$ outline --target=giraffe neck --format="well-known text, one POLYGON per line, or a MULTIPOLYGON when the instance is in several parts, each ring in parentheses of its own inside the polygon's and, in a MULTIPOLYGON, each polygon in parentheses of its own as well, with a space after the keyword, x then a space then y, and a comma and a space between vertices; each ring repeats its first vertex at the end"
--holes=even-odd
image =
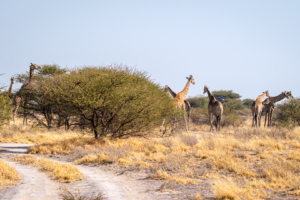
POLYGON ((264 94, 258 96, 256 102, 262 102, 263 98, 264 99, 266 95, 266 93, 262 93, 264 94))
POLYGON ((168 87, 166 87, 168 91, 169 91, 173 98, 177 97, 176 96, 176 93, 175 92, 171 90, 171 88, 167 86, 168 87))
POLYGON ((9 88, 8 93, 9 94, 11 94, 13 82, 12 80, 9 88))
POLYGON ((23 90, 25 87, 29 85, 32 80, 34 76, 34 69, 30 68, 30 71, 28 80, 22 85, 20 90, 23 90))
POLYGON ((30 69, 29 79, 27 80, 31 81, 34 76, 34 70, 35 69, 31 68, 30 69))
POLYGON ((269 100, 270 102, 275 103, 279 101, 280 101, 286 97, 287 96, 283 93, 279 95, 274 97, 270 97, 269 100))
POLYGON ((210 101, 214 101, 215 99, 215 97, 211 94, 209 90, 207 89, 208 96, 210 101))
POLYGON ((190 80, 189 79, 184 89, 180 92, 177 94, 180 94, 180 97, 182 100, 185 99, 185 98, 187 95, 189 88, 190 84, 190 80))

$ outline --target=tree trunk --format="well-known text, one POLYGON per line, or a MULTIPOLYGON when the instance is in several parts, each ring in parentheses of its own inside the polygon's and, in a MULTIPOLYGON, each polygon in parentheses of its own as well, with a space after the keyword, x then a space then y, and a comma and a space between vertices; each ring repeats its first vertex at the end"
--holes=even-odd
POLYGON ((94 130, 95 139, 98 139, 98 133, 95 127, 94 130))

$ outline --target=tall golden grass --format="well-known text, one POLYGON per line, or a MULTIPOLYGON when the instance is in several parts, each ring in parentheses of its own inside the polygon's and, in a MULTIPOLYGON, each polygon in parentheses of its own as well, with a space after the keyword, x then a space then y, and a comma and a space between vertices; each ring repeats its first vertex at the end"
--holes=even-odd
MULTIPOLYGON (((180 184, 198 184, 200 179, 210 180, 214 183, 212 186, 215 192, 216 198, 223 199, 238 199, 242 197, 245 199, 256 199, 267 198, 278 193, 284 193, 292 195, 300 195, 300 161, 299 157, 300 143, 300 128, 290 130, 279 128, 265 128, 253 129, 247 126, 236 129, 228 128, 216 133, 208 132, 209 126, 199 126, 193 125, 192 128, 196 134, 179 134, 168 137, 136 138, 119 139, 111 140, 107 138, 101 141, 94 140, 93 136, 83 136, 79 134, 69 137, 67 132, 65 138, 63 133, 55 140, 46 141, 30 148, 28 153, 35 154, 68 154, 69 159, 76 164, 83 164, 96 163, 110 165, 117 165, 124 168, 133 167, 146 170, 153 179, 169 180, 174 181, 180 184)), ((54 133, 44 131, 43 136, 47 138, 54 133)))
POLYGON ((51 161, 47 159, 43 158, 38 158, 34 156, 30 155, 25 155, 19 156, 19 155, 12 159, 15 161, 20 162, 21 164, 34 166, 37 167, 41 167, 43 171, 49 172, 53 179, 58 181, 60 182, 64 182, 69 183, 73 181, 78 181, 83 180, 82 173, 75 167, 69 164, 63 164, 51 161))
POLYGON ((18 182, 21 177, 15 169, 7 164, 6 162, 1 159, 0 160, 0 186, 14 185, 18 182))

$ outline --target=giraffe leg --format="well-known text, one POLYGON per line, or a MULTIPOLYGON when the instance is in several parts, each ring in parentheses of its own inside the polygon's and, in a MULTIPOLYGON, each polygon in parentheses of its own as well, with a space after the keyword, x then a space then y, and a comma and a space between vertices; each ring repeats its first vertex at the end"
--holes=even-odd
POLYGON ((272 109, 269 115, 269 125, 267 126, 272 127, 272 111, 273 113, 272 109))
POLYGON ((15 116, 16 116, 19 105, 17 103, 13 112, 13 120, 15 124, 15 116))
POLYGON ((266 127, 266 123, 268 118, 268 113, 266 112, 265 116, 265 120, 264 127, 266 127))
MULTIPOLYGON (((219 126, 219 131, 220 131, 220 127, 221 127, 221 119, 222 119, 222 116, 220 115, 218 116, 218 123, 217 123, 217 126, 219 126)), ((218 127, 217 127, 218 128, 218 127)))
POLYGON ((188 131, 189 133, 190 125, 190 113, 188 111, 188 131))
POLYGON ((210 131, 214 130, 212 122, 213 119, 212 114, 213 113, 209 112, 209 119, 211 127, 210 131))
POLYGON ((259 118, 259 127, 261 127, 261 119, 262 113, 260 111, 259 118))
POLYGON ((185 112, 183 115, 184 117, 186 128, 187 133, 189 133, 189 131, 187 121, 185 114, 185 112))
POLYGON ((254 126, 255 127, 257 128, 258 122, 258 115, 259 114, 255 113, 254 126))
POLYGON ((160 131, 161 133, 163 128, 163 127, 165 120, 165 119, 164 117, 160 131))

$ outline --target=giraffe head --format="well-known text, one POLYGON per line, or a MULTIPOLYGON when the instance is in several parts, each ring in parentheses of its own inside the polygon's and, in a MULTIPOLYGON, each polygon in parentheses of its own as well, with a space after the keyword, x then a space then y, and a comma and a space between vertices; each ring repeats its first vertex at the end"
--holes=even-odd
POLYGON ((208 92, 208 88, 205 84, 203 94, 207 93, 208 92))
POLYGON ((290 90, 290 92, 286 92, 286 93, 288 96, 289 97, 294 98, 291 92, 290 90))
POLYGON ((188 76, 190 77, 186 77, 192 84, 196 84, 195 83, 194 79, 192 75, 188 76))
POLYGON ((285 98, 289 98, 289 96, 286 91, 281 93, 283 94, 285 98))
POLYGON ((11 83, 14 83, 14 77, 11 77, 11 83))
POLYGON ((268 97, 270 98, 270 96, 268 90, 262 93, 264 94, 268 97))
POLYGON ((30 68, 32 70, 41 69, 41 66, 40 66, 36 64, 31 63, 30 68))

